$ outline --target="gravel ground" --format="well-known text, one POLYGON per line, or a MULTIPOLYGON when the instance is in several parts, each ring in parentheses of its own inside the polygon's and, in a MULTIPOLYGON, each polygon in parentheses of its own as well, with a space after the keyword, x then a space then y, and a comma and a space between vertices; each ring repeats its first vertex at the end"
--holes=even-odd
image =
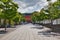
POLYGON ((1 38, 6 35, 15 30, 17 28, 7 28, 7 32, 4 31, 4 28, 1 28, 0 33, 0 38, 1 38))
MULTIPOLYGON (((9 36, 11 34, 12 36, 10 36, 12 38, 12 36, 14 36, 15 39, 15 36, 18 38, 19 36, 17 34, 21 35, 20 34, 23 35, 22 38, 24 38, 27 35, 29 37, 29 34, 30 34, 30 36, 33 36, 36 37, 37 39, 41 39, 42 40, 42 39, 45 39, 45 40, 52 40, 55 39, 55 40, 60 40, 60 34, 59 33, 56 33, 51 31, 52 30, 43 26, 41 27, 41 25, 39 26, 40 25, 26 24, 26 25, 18 25, 18 26, 16 26, 16 28, 7 28, 7 32, 6 33, 0 34, 0 38, 5 38, 6 37, 7 38, 7 36, 9 36), (14 35, 12 35, 12 32, 14 35), (22 33, 24 33, 24 35, 22 33), (34 34, 34 35, 31 35, 34 34), (21 27, 20 26, 21 26, 21 27), (40 29, 41 28, 41 29, 40 29), (17 30, 16 30, 17 29, 17 30), (15 31, 14 30, 15 30, 15 31), (17 36, 16 35, 17 35, 17 36)), ((9 38, 9 37, 8 38, 9 38)), ((27 38, 27 37, 26 38, 27 38)))
POLYGON ((5 28, 0 28, 0 38, 1 38, 8 34, 12 32, 21 26, 24 25, 23 23, 22 25, 18 25, 14 27, 16 28, 7 28, 7 30, 6 30, 7 32, 3 31, 5 30, 5 28))

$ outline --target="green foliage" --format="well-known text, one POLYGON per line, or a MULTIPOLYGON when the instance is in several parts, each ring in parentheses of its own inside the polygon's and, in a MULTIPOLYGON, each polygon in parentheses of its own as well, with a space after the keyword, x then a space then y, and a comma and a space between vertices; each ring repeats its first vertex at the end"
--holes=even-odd
MULTIPOLYGON (((19 9, 18 5, 11 0, 0 0, 0 22, 2 18, 3 20, 4 18, 4 23, 8 23, 5 21, 8 20, 10 21, 8 22, 10 25, 12 20, 12 23, 15 22, 20 22, 21 21, 21 17, 22 17, 21 13, 17 12, 18 7, 19 9)), ((7 24, 5 24, 5 25, 6 25, 7 24)))
POLYGON ((43 9, 39 12, 33 12, 33 13, 31 17, 33 22, 40 21, 44 20, 49 19, 49 14, 46 14, 44 9, 43 9))
POLYGON ((19 6, 15 3, 11 1, 13 0, 0 0, 0 2, 3 2, 0 4, 0 8, 4 11, 2 11, 4 15, 3 15, 5 19, 12 19, 16 14, 18 7, 19 6))
POLYGON ((0 0, 3 2, 8 2, 10 0, 0 0))
POLYGON ((49 12, 48 12, 50 16, 50 19, 55 20, 53 19, 58 19, 60 14, 60 1, 58 1, 54 3, 49 6, 48 9, 49 12))
POLYGON ((50 1, 52 0, 48 0, 46 1, 50 1))
POLYGON ((19 17, 17 17, 13 19, 14 22, 18 22, 19 21, 19 17))
MULTIPOLYGON (((39 21, 49 19, 54 20, 60 18, 60 0, 57 0, 57 2, 55 2, 51 4, 51 3, 48 5, 48 9, 44 9, 43 7, 39 13, 35 12, 32 14, 32 20, 35 21, 39 21), (47 13, 49 14, 46 14, 47 13), (35 16, 35 14, 36 14, 36 15, 35 16)), ((51 0, 46 0, 49 1, 51 0)))
POLYGON ((36 11, 32 13, 31 18, 33 22, 34 22, 38 21, 39 13, 40 12, 36 12, 36 11))

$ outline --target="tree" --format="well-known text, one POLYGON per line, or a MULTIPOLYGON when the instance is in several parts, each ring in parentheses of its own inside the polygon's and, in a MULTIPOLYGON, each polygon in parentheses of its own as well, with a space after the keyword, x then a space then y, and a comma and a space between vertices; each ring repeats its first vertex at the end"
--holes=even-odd
POLYGON ((32 19, 34 22, 37 21, 40 23, 40 21, 42 21, 50 18, 48 17, 49 15, 50 14, 45 14, 45 11, 43 7, 40 12, 33 12, 32 17, 32 19))
POLYGON ((22 14, 18 12, 17 11, 15 18, 14 16, 13 21, 17 24, 19 24, 21 22, 22 18, 22 14))
POLYGON ((9 24, 10 24, 12 19, 15 17, 17 12, 18 6, 16 3, 12 2, 12 0, 0 0, 1 4, 0 2, 0 7, 2 10, 3 17, 4 21, 4 25, 6 28, 6 22, 7 24, 6 20, 9 20, 9 24))
POLYGON ((0 27, 1 25, 1 20, 3 17, 2 9, 0 7, 0 27))
POLYGON ((59 10, 60 1, 57 0, 57 2, 53 2, 55 3, 49 5, 48 9, 51 21, 52 24, 52 21, 59 18, 60 16, 59 17, 60 13, 60 8, 59 10))
POLYGON ((34 22, 34 23, 38 21, 39 19, 38 20, 39 16, 39 12, 35 11, 36 12, 33 12, 31 16, 32 22, 34 22))

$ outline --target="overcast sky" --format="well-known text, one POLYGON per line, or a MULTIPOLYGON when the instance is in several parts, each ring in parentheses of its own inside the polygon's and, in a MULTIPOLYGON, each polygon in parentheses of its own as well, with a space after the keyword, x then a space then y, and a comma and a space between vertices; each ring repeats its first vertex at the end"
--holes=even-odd
MULTIPOLYGON (((14 2, 18 3, 19 8, 18 11, 22 13, 30 13, 36 11, 41 11, 39 10, 48 4, 46 0, 14 0, 14 2)), ((52 0, 53 3, 55 0, 52 0)))

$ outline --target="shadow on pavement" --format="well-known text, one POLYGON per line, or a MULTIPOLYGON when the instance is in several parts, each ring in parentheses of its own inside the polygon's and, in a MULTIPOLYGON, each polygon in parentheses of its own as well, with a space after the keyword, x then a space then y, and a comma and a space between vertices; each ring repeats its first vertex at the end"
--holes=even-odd
POLYGON ((44 27, 45 26, 35 24, 35 27, 31 27, 34 29, 43 29, 44 27))
POLYGON ((43 29, 43 27, 32 27, 30 28, 37 29, 43 29))
POLYGON ((7 31, 1 30, 0 29, 0 34, 4 34, 8 32, 7 31))
POLYGON ((50 31, 42 31, 37 33, 39 34, 37 35, 43 35, 48 37, 55 36, 53 37, 57 36, 60 36, 60 34, 58 33, 57 33, 50 31))

